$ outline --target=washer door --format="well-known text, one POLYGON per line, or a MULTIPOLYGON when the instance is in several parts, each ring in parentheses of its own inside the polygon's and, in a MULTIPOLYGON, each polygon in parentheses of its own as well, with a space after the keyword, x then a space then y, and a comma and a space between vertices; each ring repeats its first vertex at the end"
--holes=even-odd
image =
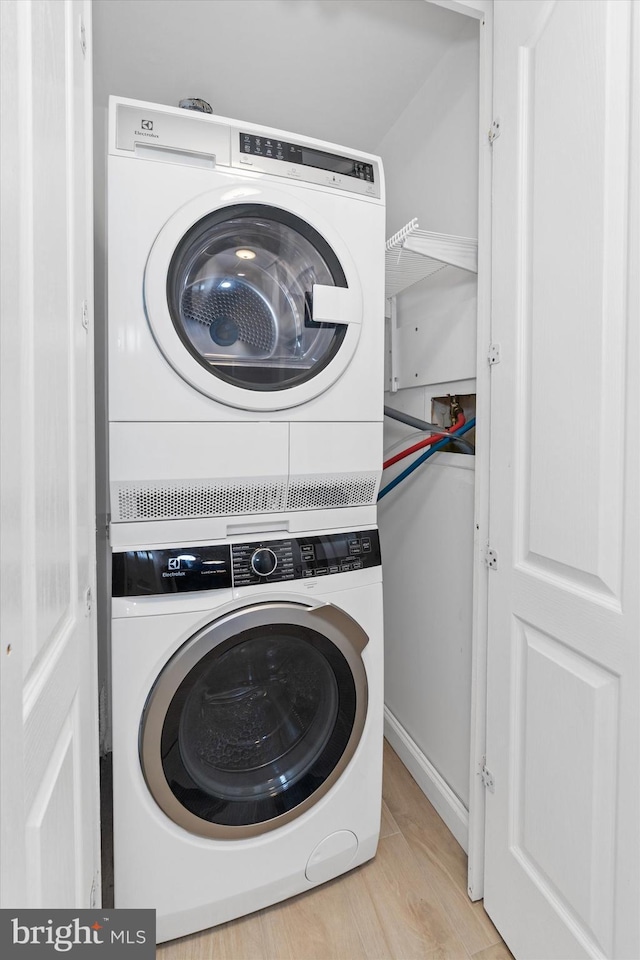
POLYGON ((152 332, 166 359, 189 384, 211 398, 242 409, 271 410, 293 407, 320 394, 342 374, 354 353, 359 336, 363 309, 354 264, 334 232, 305 207, 269 188, 250 190, 251 201, 229 203, 229 191, 207 194, 186 205, 170 220, 155 242, 145 270, 145 305, 152 332))
POLYGON ((361 627, 345 613, 332 605, 312 607, 287 601, 247 606, 208 625, 178 650, 157 678, 145 707, 140 728, 140 755, 145 780, 156 802, 172 820, 193 834, 224 839, 256 836, 294 819, 319 800, 342 774, 361 738, 367 711, 367 681, 361 654, 368 639, 361 627))

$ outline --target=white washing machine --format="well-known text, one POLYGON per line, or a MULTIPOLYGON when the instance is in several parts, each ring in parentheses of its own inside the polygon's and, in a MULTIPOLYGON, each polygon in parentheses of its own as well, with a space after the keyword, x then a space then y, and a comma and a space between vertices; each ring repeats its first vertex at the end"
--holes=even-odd
POLYGON ((382 458, 385 204, 380 158, 277 130, 182 109, 111 98, 108 173, 108 340, 111 514, 113 524, 370 505, 375 502, 382 458))
POLYGON ((158 940, 172 939, 238 917, 309 889, 374 857, 380 827, 383 717, 382 588, 378 532, 375 528, 305 535, 294 539, 236 540, 131 550, 114 554, 112 645, 113 709, 114 862, 115 906, 156 908, 158 940))

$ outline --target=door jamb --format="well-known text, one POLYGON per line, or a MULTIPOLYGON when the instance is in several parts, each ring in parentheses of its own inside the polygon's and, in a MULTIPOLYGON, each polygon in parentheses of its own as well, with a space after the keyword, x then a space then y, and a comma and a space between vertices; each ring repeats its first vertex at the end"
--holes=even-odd
POLYGON ((482 899, 484 892, 485 793, 486 787, 483 773, 486 745, 488 609, 488 577, 491 571, 485 560, 488 543, 489 517, 489 484, 491 363, 488 358, 491 342, 491 239, 492 154, 493 94, 493 0, 426 0, 462 15, 479 19, 479 105, 478 149, 479 155, 478 193, 478 278, 477 299, 476 414, 479 425, 476 430, 474 537, 470 776, 468 843, 468 894, 472 901, 482 899))

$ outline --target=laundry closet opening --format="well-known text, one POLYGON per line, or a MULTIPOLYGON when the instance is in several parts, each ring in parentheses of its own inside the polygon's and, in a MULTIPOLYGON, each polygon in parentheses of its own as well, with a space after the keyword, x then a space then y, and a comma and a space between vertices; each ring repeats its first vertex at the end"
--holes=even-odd
MULTIPOLYGON (((104 201, 107 103, 110 95, 174 105, 184 96, 200 96, 211 102, 215 113, 338 143, 382 156, 387 194, 387 237, 391 238, 416 219, 419 231, 437 235, 446 246, 450 238, 478 238, 479 72, 480 20, 423 0, 220 0, 149 3, 144 0, 94 0, 94 70, 97 251, 96 292, 98 318, 105 299, 106 274, 104 201)), ((467 847, 470 786, 474 556, 475 458, 468 438, 460 447, 441 450, 385 495, 378 507, 384 580, 385 680, 385 731, 389 740, 463 847, 467 847)), ((477 274, 466 267, 444 265, 403 289, 387 286, 385 404, 420 420, 450 426, 460 407, 467 420, 474 415, 476 394, 477 274)), ((414 428, 395 419, 385 419, 385 460, 421 438, 414 428)), ((104 322, 96 332, 98 383, 105 384, 106 335, 104 322)), ((98 445, 106 461, 105 400, 98 391, 98 445)), ((109 563, 104 521, 100 523, 99 561, 104 575, 109 563)), ((383 473, 382 489, 408 465, 409 458, 391 466, 383 473)), ((110 701, 109 663, 103 656, 102 703, 110 701)), ((99 521, 106 520, 108 493, 105 485, 98 489, 99 521)), ((102 750, 106 755, 111 748, 107 708, 103 712, 102 750)), ((109 614, 105 597, 100 601, 101 634, 109 636, 109 614)))

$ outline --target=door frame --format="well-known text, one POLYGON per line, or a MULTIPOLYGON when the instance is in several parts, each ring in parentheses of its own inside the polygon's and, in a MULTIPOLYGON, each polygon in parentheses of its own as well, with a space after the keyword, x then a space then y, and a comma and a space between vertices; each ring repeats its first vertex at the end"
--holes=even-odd
POLYGON ((484 892, 485 788, 483 774, 486 746, 487 657, 488 635, 488 572, 489 490, 490 414, 491 366, 494 361, 489 359, 491 339, 492 143, 497 134, 493 127, 493 0, 426 0, 432 3, 479 21, 478 242, 476 371, 476 414, 479 425, 476 429, 474 532, 474 563, 473 567, 470 771, 467 852, 468 856, 467 890, 471 901, 482 899, 484 892))

